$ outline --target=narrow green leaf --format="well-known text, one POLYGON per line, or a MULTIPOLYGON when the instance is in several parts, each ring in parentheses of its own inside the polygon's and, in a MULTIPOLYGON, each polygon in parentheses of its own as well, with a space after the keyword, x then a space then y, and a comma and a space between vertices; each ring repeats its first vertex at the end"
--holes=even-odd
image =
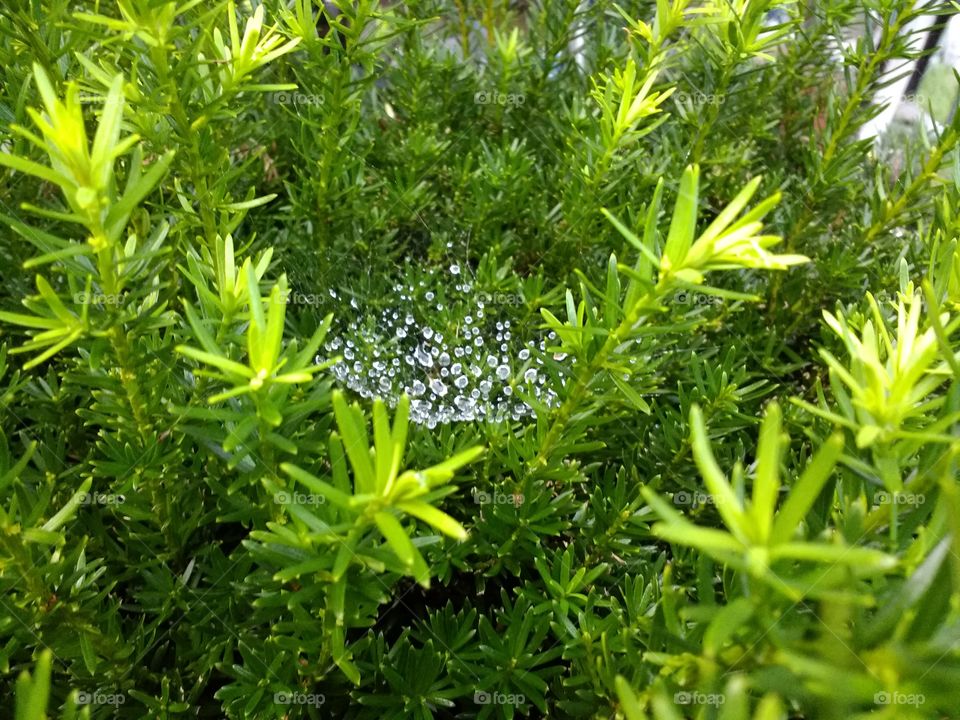
POLYGON ((250 263, 249 258, 244 262, 244 267, 247 285, 250 320, 247 331, 248 361, 252 367, 258 369, 264 366, 262 359, 263 353, 263 337, 266 325, 261 294, 259 287, 259 281, 255 274, 250 271, 250 263))
POLYGON ((220 206, 223 209, 234 211, 248 210, 267 204, 277 197, 277 195, 273 193, 267 195, 249 200, 224 204, 220 206))
POLYGON ((254 372, 248 367, 222 356, 200 350, 187 346, 180 345, 176 347, 176 351, 190 358, 215 367, 226 373, 247 378, 253 377, 254 372))
POLYGON ((681 267, 695 235, 698 203, 698 187, 699 169, 695 164, 686 168, 682 176, 666 244, 664 250, 664 260, 669 261, 669 267, 676 268, 681 267))
POLYGON ((0 166, 5 166, 22 173, 38 177, 62 188, 70 188, 74 186, 71 181, 63 175, 45 166, 29 160, 4 152, 0 152, 0 166))
POLYGON ((449 480, 458 469, 478 459, 484 452, 484 448, 479 446, 461 452, 449 459, 420 472, 427 478, 431 487, 435 486, 449 480))
POLYGON ((88 255, 92 253, 92 248, 88 245, 75 244, 70 246, 34 257, 24 262, 23 265, 24 269, 29 269, 51 263, 59 262, 83 255, 88 255))
POLYGON ((341 439, 337 433, 333 432, 330 436, 328 447, 332 473, 332 478, 334 486, 348 495, 353 491, 347 472, 347 461, 341 439))
POLYGON ((615 254, 611 253, 608 263, 607 274, 607 282, 605 295, 604 316, 604 323, 607 328, 612 330, 620 323, 620 302, 621 286, 619 276, 617 270, 617 259, 615 254))
POLYGON ((703 648, 708 656, 714 657, 722 650, 726 643, 753 615, 753 605, 748 599, 741 597, 731 602, 720 610, 711 621, 703 637, 703 648))
POLYGON ((185 314, 197 340, 198 340, 206 352, 218 356, 223 356, 223 352, 219 347, 210 333, 206 328, 202 320, 198 315, 189 301, 184 300, 184 308, 185 314))
POLYGON ((98 667, 97 658, 89 634, 81 630, 78 636, 79 644, 85 667, 92 676, 95 676, 98 667))
POLYGON ((223 449, 227 452, 232 452, 241 445, 256 427, 259 419, 256 414, 251 414, 245 417, 232 428, 223 442, 223 449))
POLYGON ((59 545, 63 538, 60 534, 54 531, 45 530, 40 528, 28 528, 22 531, 22 535, 24 542, 53 546, 59 545))
POLYGON ((293 362, 295 367, 302 367, 306 365, 312 364, 315 357, 320 346, 323 342, 331 326, 333 319, 333 314, 331 313, 326 316, 313 334, 310 339, 297 354, 293 362))
POLYGON ((98 128, 95 134, 91 152, 91 161, 94 167, 99 168, 101 175, 97 179, 101 186, 105 186, 112 172, 113 162, 113 152, 117 145, 119 140, 124 109, 123 82, 123 74, 118 74, 113 79, 109 90, 103 104, 98 128))
MULTIPOLYGON (((37 441, 30 441, 24 453, 16 463, 0 476, 0 490, 6 486, 13 480, 19 477, 21 472, 24 470, 37 449, 37 441)), ((4 443, 0 446, 6 453, 5 439, 0 429, 0 440, 4 443)), ((2 365, 3 357, 2 349, 0 352, 0 365, 2 365)), ((0 372, 1 377, 3 372, 0 372)))
POLYGON ((336 582, 342 578, 355 554, 353 548, 353 542, 348 538, 339 546, 334 563, 332 573, 336 582))
POLYGON ((648 505, 665 521, 654 526, 654 532, 660 537, 674 543, 722 553, 741 553, 745 551, 745 546, 728 533, 718 530, 699 527, 688 521, 659 496, 647 487, 642 487, 641 492, 648 505))
POLYGON ((396 505, 398 509, 422 520, 441 532, 460 541, 467 539, 467 533, 461 524, 448 515, 424 502, 418 501, 401 502, 396 505))
POLYGON ((69 326, 77 321, 77 316, 69 310, 66 307, 46 280, 42 275, 36 275, 35 280, 36 286, 41 296, 55 316, 69 326))
POLYGON ((641 412, 648 415, 652 412, 648 403, 624 380, 618 377, 616 372, 611 372, 610 377, 614 383, 632 405, 641 412))
POLYGON ((787 542, 775 546, 771 551, 771 559, 789 558, 795 560, 801 560, 831 564, 842 563, 860 570, 884 570, 896 568, 898 562, 896 558, 877 549, 835 544, 799 542, 787 542))
POLYGON ((73 517, 91 487, 92 482, 92 478, 87 477, 63 507, 40 528, 46 531, 56 531, 73 517))
POLYGON ((47 716, 46 712, 50 688, 50 682, 52 662, 52 652, 48 648, 40 653, 32 679, 26 671, 21 672, 16 684, 16 706, 14 720, 46 720, 47 716))
POLYGON ((361 494, 373 493, 376 489, 376 478, 370 457, 368 436, 365 425, 362 421, 358 422, 357 417, 353 410, 347 403, 341 391, 334 391, 332 398, 332 402, 339 431, 343 439, 343 444, 355 476, 357 491, 361 494))
POLYGON ((713 497, 713 502, 728 528, 742 543, 747 544, 751 536, 740 506, 740 502, 715 460, 710 447, 708 433, 699 407, 694 405, 690 412, 691 435, 694 459, 709 492, 713 497))
POLYGON ((753 489, 751 513, 753 521, 759 532, 757 540, 764 545, 769 537, 780 489, 779 470, 781 451, 781 412, 777 402, 771 402, 768 407, 761 426, 757 454, 756 477, 753 489))
POLYGON ((403 460, 408 430, 410 401, 409 397, 404 393, 399 400, 396 409, 392 429, 393 453, 391 468, 391 477, 395 477, 401 467, 403 460))
POLYGON ((718 215, 702 234, 698 241, 709 242, 719 237, 734 220, 739 213, 743 210, 758 188, 762 178, 756 177, 747 184, 738 194, 718 215))
POLYGON ((21 326, 40 329, 54 329, 63 327, 63 323, 56 319, 10 312, 0 311, 0 321, 2 321, 21 326))
POLYGON ((268 312, 265 332, 263 337, 258 370, 272 372, 276 366, 281 350, 286 308, 286 278, 284 274, 272 289, 268 301, 268 312))
POLYGON ((138 177, 136 183, 127 185, 121 198, 111 208, 106 220, 107 233, 112 237, 119 237, 131 213, 139 205, 161 180, 166 173, 175 155, 175 151, 168 151, 154 162, 146 173, 138 177))
POLYGON ((627 681, 623 676, 617 675, 615 679, 615 686, 620 704, 620 709, 624 713, 626 720, 647 720, 647 716, 639 700, 627 681))
POLYGON ((416 551, 409 537, 398 520, 390 512, 379 512, 374 515, 374 520, 390 547, 403 564, 407 566, 413 566, 416 551))
POLYGON ((283 462, 280 466, 282 471, 315 493, 322 496, 331 503, 346 510, 350 507, 351 496, 293 464, 283 462))
POLYGON ((373 427, 376 468, 376 485, 375 489, 378 494, 383 494, 387 486, 394 454, 394 449, 390 425, 385 406, 382 400, 378 398, 373 403, 373 427))
POLYGON ((804 519, 818 496, 836 464, 843 449, 844 442, 842 433, 836 433, 827 440, 810 461, 799 479, 793 486, 787 499, 775 518, 769 542, 775 544, 788 541, 804 519))

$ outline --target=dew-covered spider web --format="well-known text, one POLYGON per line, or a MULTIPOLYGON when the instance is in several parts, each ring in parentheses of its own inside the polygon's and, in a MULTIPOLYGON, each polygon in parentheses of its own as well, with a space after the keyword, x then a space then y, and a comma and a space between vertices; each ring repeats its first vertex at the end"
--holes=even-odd
MULTIPOLYGON (((355 297, 349 302, 355 319, 336 322, 317 361, 338 358, 332 368, 336 381, 365 398, 381 398, 393 406, 405 392, 411 399, 410 420, 431 427, 452 422, 522 420, 557 404, 556 386, 564 384, 570 359, 550 346, 557 337, 539 329, 539 322, 511 320, 523 302, 521 294, 479 292, 472 281, 463 277, 460 264, 451 264, 446 272, 428 271, 416 281, 395 284, 389 298, 373 311, 355 297)), ((335 291, 329 291, 335 300, 341 299, 335 291)))

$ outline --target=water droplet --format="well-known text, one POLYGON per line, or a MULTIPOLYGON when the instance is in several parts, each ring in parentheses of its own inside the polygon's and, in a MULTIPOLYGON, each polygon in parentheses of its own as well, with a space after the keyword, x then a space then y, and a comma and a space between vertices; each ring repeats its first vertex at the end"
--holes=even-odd
POLYGON ((422 366, 427 367, 432 367, 433 363, 433 360, 430 354, 424 350, 422 346, 418 346, 415 352, 415 358, 422 366))

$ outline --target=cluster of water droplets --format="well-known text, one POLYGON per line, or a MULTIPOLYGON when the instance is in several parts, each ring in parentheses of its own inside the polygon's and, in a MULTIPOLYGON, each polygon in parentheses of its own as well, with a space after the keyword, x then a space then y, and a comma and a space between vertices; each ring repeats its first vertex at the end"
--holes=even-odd
MULTIPOLYGON (((453 328, 441 331, 416 317, 418 307, 441 314, 445 308, 425 281, 393 287, 396 305, 345 324, 328 338, 324 346, 326 357, 318 355, 317 362, 339 355, 332 369, 338 381, 365 398, 379 397, 393 405, 404 392, 411 398, 410 420, 432 428, 439 424, 480 420, 498 422, 535 416, 534 408, 523 397, 528 397, 534 405, 550 407, 557 403, 557 394, 550 385, 564 382, 564 373, 547 375, 543 359, 556 335, 524 340, 513 336, 510 319, 498 316, 498 308, 486 307, 468 280, 460 281, 461 268, 454 263, 448 271, 459 282, 444 295, 461 313, 453 328)), ((554 360, 564 361, 565 355, 553 355, 554 360)), ((358 309, 357 300, 351 300, 351 307, 358 309)))

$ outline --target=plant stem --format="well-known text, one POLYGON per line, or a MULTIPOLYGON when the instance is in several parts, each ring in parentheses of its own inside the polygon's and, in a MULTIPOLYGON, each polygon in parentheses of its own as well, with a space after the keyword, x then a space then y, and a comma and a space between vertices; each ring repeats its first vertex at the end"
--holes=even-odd
POLYGON ((550 430, 542 442, 537 457, 529 464, 532 468, 543 467, 547 464, 549 456, 574 412, 582 403, 595 376, 600 372, 615 349, 620 346, 644 315, 656 309, 658 299, 664 295, 671 282, 666 278, 662 278, 653 289, 636 301, 619 326, 609 334, 605 342, 586 366, 578 374, 573 389, 561 405, 555 416, 550 430))

